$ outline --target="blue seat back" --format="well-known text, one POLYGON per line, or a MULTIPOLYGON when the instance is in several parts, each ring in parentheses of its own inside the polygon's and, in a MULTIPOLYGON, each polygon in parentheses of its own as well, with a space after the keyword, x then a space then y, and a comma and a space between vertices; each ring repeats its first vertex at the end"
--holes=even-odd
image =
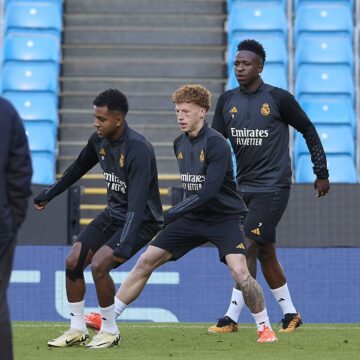
POLYGON ((29 147, 31 151, 42 151, 55 152, 56 146, 56 130, 51 122, 43 121, 26 121, 25 119, 24 124, 26 133, 28 137, 29 147))
POLYGON ((299 68, 296 79, 295 92, 297 99, 301 100, 301 96, 312 94, 324 95, 328 94, 348 97, 352 103, 354 102, 355 94, 354 82, 353 75, 348 66, 338 65, 304 65, 299 68))
POLYGON ((296 47, 295 58, 295 69, 298 69, 301 65, 308 64, 340 64, 349 66, 352 72, 354 67, 354 55, 351 42, 350 42, 348 37, 340 36, 334 36, 312 37, 308 36, 300 39, 296 47))
POLYGON ((18 31, 22 29, 44 30, 51 31, 55 34, 60 37, 62 26, 62 14, 59 5, 53 2, 38 2, 34 1, 18 2, 10 2, 6 7, 4 22, 4 33, 6 34, 11 31, 18 31))
MULTIPOLYGON (((354 158, 355 156, 355 146, 353 134, 350 127, 342 125, 317 125, 316 128, 323 146, 326 154, 338 154, 347 155, 354 158)), ((295 136, 294 151, 294 155, 295 165, 297 165, 299 157, 303 155, 308 155, 309 153, 306 143, 303 137, 300 133, 296 132, 295 136)))
MULTIPOLYGON (((327 156, 327 160, 329 172, 329 179, 331 183, 358 183, 356 168, 353 158, 347 155, 339 155, 331 154, 327 156)), ((311 183, 315 180, 315 176, 313 173, 312 166, 313 166, 309 155, 304 155, 299 158, 298 164, 295 170, 295 181, 298 183, 311 183)))
POLYGON ((51 122, 55 129, 58 125, 57 101, 57 97, 54 93, 40 92, 13 92, 9 91, 4 94, 4 97, 10 101, 14 105, 22 119, 28 121, 34 121, 38 120, 51 122))
POLYGON ((52 61, 57 64, 60 62, 61 54, 59 39, 55 36, 48 34, 43 35, 39 34, 22 32, 23 33, 11 33, 6 36, 4 40, 3 55, 3 62, 14 60, 27 61, 52 61))
POLYGON ((317 3, 336 4, 348 6, 352 12, 354 5, 354 0, 294 0, 294 8, 296 12, 298 8, 298 7, 303 4, 312 4, 317 3))
POLYGON ((309 35, 313 36, 318 33, 320 36, 332 34, 343 35, 348 36, 349 40, 352 41, 354 24, 353 23, 352 13, 348 6, 324 2, 316 3, 307 3, 307 2, 300 5, 297 10, 295 19, 294 32, 295 43, 297 44, 300 36, 309 35))
POLYGON ((280 35, 283 39, 287 39, 287 27, 286 16, 283 7, 278 5, 262 3, 260 6, 257 2, 242 3, 234 3, 231 8, 231 11, 229 15, 228 28, 229 37, 236 33, 247 32, 251 32, 254 39, 259 32, 267 32, 280 35))
POLYGON ((54 152, 44 151, 31 151, 31 156, 33 168, 32 184, 39 184, 50 185, 55 182, 55 166, 56 160, 54 152))
POLYGON ((236 5, 234 4, 246 5, 250 5, 254 6, 255 4, 258 6, 280 6, 283 8, 284 12, 286 11, 287 1, 288 0, 227 0, 227 7, 229 14, 231 10, 231 6, 236 5))
POLYGON ((340 125, 349 126, 354 136, 355 136, 356 125, 355 120, 355 110, 353 105, 348 101, 341 101, 336 98, 318 98, 309 97, 301 102, 300 104, 313 123, 316 125, 340 125))
POLYGON ((8 62, 3 66, 1 88, 2 92, 4 93, 8 91, 42 91, 53 92, 54 94, 58 94, 58 66, 51 62, 42 63, 32 62, 8 62))

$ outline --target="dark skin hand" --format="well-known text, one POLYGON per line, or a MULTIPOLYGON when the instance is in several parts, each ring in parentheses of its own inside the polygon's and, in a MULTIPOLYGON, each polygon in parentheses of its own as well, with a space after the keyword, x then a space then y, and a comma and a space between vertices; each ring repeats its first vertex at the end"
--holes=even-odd
POLYGON ((314 183, 314 187, 317 191, 317 192, 316 196, 319 197, 325 196, 328 192, 330 188, 329 180, 327 179, 316 179, 314 183))

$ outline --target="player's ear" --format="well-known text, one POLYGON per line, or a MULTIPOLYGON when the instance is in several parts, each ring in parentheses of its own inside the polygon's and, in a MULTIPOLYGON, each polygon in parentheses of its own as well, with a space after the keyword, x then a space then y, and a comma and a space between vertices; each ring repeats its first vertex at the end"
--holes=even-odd
POLYGON ((123 114, 121 114, 119 113, 116 117, 116 124, 117 126, 121 126, 121 125, 124 121, 125 120, 123 114))

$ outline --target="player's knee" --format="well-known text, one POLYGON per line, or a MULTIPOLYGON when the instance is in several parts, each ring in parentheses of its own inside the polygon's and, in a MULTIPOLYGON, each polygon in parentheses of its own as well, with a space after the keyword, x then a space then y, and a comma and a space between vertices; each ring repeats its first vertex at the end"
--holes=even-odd
POLYGON ((108 261, 105 261, 105 259, 95 258, 95 256, 92 260, 91 264, 91 268, 92 274, 94 281, 104 276, 107 276, 110 271, 111 267, 108 265, 108 261))
POLYGON ((81 266, 79 266, 79 258, 76 256, 71 254, 67 256, 66 261, 66 277, 70 279, 71 281, 75 281, 79 279, 84 279, 83 270, 81 266))
POLYGON ((259 248, 258 255, 257 257, 259 261, 263 263, 263 262, 276 261, 276 256, 275 252, 271 246, 263 246, 259 248))
POLYGON ((246 258, 251 261, 256 261, 258 254, 259 248, 258 243, 252 240, 247 238, 246 241, 246 258))
POLYGON ((70 253, 66 258, 66 269, 67 269, 71 271, 75 269, 76 268, 79 261, 79 257, 72 253, 70 253))
POLYGON ((66 275, 71 281, 75 281, 78 279, 84 279, 83 269, 84 269, 85 264, 86 256, 88 252, 88 248, 86 246, 82 246, 80 250, 79 254, 73 251, 67 256, 66 261, 66 275))
POLYGON ((147 276, 152 273, 152 272, 156 267, 156 266, 152 258, 146 254, 146 251, 145 253, 141 255, 136 265, 136 270, 139 275, 143 276, 147 276))
POLYGON ((70 269, 66 269, 66 277, 72 281, 75 281, 79 279, 84 279, 83 269, 76 268, 72 270, 70 269))
POLYGON ((246 266, 237 265, 231 268, 230 269, 231 273, 236 283, 241 284, 245 282, 249 277, 250 275, 247 266, 246 266))

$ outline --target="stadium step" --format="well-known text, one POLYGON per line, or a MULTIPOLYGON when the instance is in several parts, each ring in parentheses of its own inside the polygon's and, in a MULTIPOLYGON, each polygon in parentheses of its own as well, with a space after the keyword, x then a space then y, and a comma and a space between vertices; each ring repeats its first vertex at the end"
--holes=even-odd
POLYGON ((65 28, 63 32, 63 36, 66 43, 75 44, 81 43, 98 44, 131 44, 136 43, 142 45, 155 44, 153 45, 163 44, 174 45, 172 44, 183 45, 209 45, 211 44, 220 45, 224 44, 225 36, 223 29, 193 28, 175 28, 169 27, 159 28, 145 27, 140 29, 135 27, 99 27, 95 29, 91 26, 83 27, 73 27, 65 28), (196 31, 196 36, 193 35, 196 31))
POLYGON ((225 61, 213 61, 205 59, 197 59, 193 58, 183 59, 139 59, 122 57, 118 58, 107 59, 100 62, 94 62, 94 58, 77 58, 65 59, 63 62, 63 76, 91 76, 95 73, 100 77, 109 77, 113 76, 120 77, 148 78, 157 77, 181 77, 190 78, 194 77, 211 78, 217 78, 221 79, 225 77, 226 71, 225 61))
POLYGON ((213 14, 173 14, 169 13, 163 14, 159 13, 149 14, 150 13, 142 14, 138 12, 129 14, 117 13, 67 13, 64 17, 64 23, 67 28, 78 27, 82 27, 91 25, 97 27, 136 27, 140 28, 149 27, 170 27, 174 28, 191 27, 196 27, 216 29, 223 29, 226 15, 217 13, 213 14))
MULTIPOLYGON (((223 91, 226 80, 225 52, 226 46, 225 19, 226 2, 219 0, 102 0, 67 0, 64 4, 63 18, 64 28, 63 34, 60 109, 58 172, 62 173, 76 158, 93 130, 93 115, 92 102, 97 94, 108 88, 118 88, 127 95, 129 102, 128 124, 147 136, 154 145, 160 179, 165 174, 178 174, 178 169, 172 146, 174 140, 180 133, 178 128, 171 95, 178 87, 185 83, 201 83, 212 92, 212 108, 207 119, 210 124, 216 101, 223 91)), ((83 194, 81 206, 82 219, 91 219, 106 203, 105 195, 83 194)), ((102 178, 99 164, 80 180, 80 185, 89 188, 104 188, 105 184, 102 178)), ((173 186, 179 186, 178 177, 176 181, 160 181, 160 187, 169 189, 173 186)), ((164 206, 170 206, 170 195, 162 195, 164 206)))
POLYGON ((146 84, 146 88, 155 93, 163 93, 170 97, 173 91, 184 83, 200 83, 213 93, 217 93, 220 94, 223 90, 225 82, 223 78, 218 78, 180 77, 182 78, 176 77, 167 78, 161 77, 155 77, 139 78, 122 77, 118 76, 112 77, 107 76, 103 77, 98 76, 94 78, 93 74, 90 76, 66 76, 60 78, 61 84, 61 88, 64 93, 75 92, 92 92, 95 94, 99 93, 101 90, 109 88, 115 88, 121 84, 121 90, 125 93, 144 93, 144 83, 146 84))
POLYGON ((66 13, 70 13, 105 14, 144 14, 148 15, 155 14, 205 14, 223 14, 225 10, 225 1, 211 0, 184 0, 182 1, 174 0, 103 0, 100 2, 97 0, 67 0, 65 3, 65 9, 66 13))
MULTIPOLYGON (((82 149, 87 143, 84 141, 58 141, 59 149, 59 156, 72 156, 75 154, 79 154, 82 149)), ((151 142, 154 147, 156 157, 163 156, 169 156, 169 157, 173 156, 175 162, 176 160, 174 156, 173 143, 167 142, 151 142)))
MULTIPOLYGON (((176 160, 173 155, 171 156, 158 156, 157 159, 157 167, 159 174, 173 173, 177 173, 178 171, 178 166, 176 160)), ((58 172, 63 173, 72 163, 76 158, 78 154, 74 154, 73 156, 58 156, 58 172)), ((90 173, 95 173, 99 171, 100 170, 95 167, 89 170, 90 173)))
MULTIPOLYGON (((132 110, 174 110, 174 105, 171 98, 171 93, 151 93, 145 92, 143 93, 138 93, 128 94, 130 112, 132 110)), ((97 94, 90 92, 86 93, 74 92, 62 92, 61 95, 61 106, 65 108, 70 108, 87 109, 92 107, 92 102, 97 94)), ((213 102, 216 102, 219 95, 217 94, 213 94, 212 99, 213 102)), ((173 113, 173 118, 175 118, 175 113, 173 113)))
MULTIPOLYGON (((170 125, 168 126, 156 124, 152 125, 145 124, 147 125, 137 125, 133 126, 133 128, 143 133, 147 133, 147 138, 152 142, 160 143, 164 140, 170 139, 174 139, 179 136, 181 132, 176 124, 170 125)), ((79 141, 86 142, 90 136, 94 131, 93 125, 77 124, 60 124, 61 132, 61 136, 60 140, 73 141, 79 141)))
MULTIPOLYGON (((106 188, 103 175, 100 173, 96 173, 92 174, 85 174, 79 182, 81 189, 80 219, 81 228, 86 225, 101 211, 106 207, 106 188)), ((163 205, 163 210, 166 210, 170 208, 172 203, 172 188, 181 186, 180 185, 179 175, 175 174, 164 174, 159 176, 159 183, 161 200, 163 205)))

